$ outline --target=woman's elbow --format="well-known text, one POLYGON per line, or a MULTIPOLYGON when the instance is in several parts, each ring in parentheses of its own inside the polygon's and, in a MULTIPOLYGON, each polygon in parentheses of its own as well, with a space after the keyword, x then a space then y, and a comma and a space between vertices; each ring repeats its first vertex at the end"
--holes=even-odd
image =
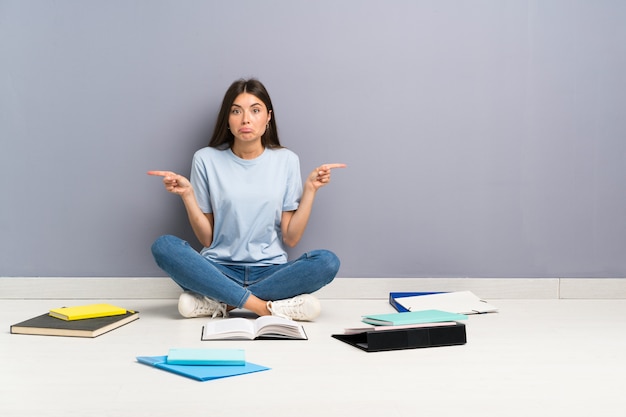
POLYGON ((287 246, 291 248, 295 247, 298 244, 299 240, 300 239, 284 238, 283 239, 283 243, 287 246))
POLYGON ((212 236, 207 237, 207 236, 198 235, 196 236, 200 244, 204 247, 210 247, 212 243, 212 236))

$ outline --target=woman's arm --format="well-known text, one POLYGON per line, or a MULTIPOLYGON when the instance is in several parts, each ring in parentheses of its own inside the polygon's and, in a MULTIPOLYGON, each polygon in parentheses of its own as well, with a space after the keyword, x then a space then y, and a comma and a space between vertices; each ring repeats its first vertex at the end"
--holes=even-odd
POLYGON ((198 240, 203 246, 208 247, 211 245, 213 237, 213 213, 203 213, 197 203, 193 189, 188 179, 171 171, 149 171, 147 175, 163 176, 163 182, 167 191, 180 196, 185 206, 190 224, 198 240))
POLYGON ((346 164, 336 163, 334 164, 325 164, 317 168, 310 173, 303 185, 303 192, 298 209, 294 211, 283 212, 281 220, 281 229, 283 237, 283 241, 287 246, 292 247, 296 246, 299 242, 303 235, 309 220, 317 190, 330 182, 331 169, 338 168, 345 168, 346 164))
POLYGON ((189 196, 181 196, 186 209, 191 226, 199 242, 205 247, 210 247, 213 239, 213 213, 203 213, 200 209, 195 198, 195 195, 192 190, 189 196))

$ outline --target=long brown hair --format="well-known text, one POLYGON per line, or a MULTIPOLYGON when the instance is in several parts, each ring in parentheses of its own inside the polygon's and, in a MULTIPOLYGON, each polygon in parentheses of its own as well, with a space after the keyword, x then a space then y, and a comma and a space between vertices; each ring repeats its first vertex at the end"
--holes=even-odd
POLYGON ((273 148, 281 148, 277 130, 276 117, 270 97, 266 89, 262 83, 256 79, 252 78, 250 79, 241 79, 233 82, 226 92, 218 115, 214 130, 208 145, 210 147, 225 149, 232 147, 234 142, 234 136, 228 128, 229 126, 228 122, 231 107, 237 97, 243 93, 248 93, 253 95, 262 101, 272 116, 265 132, 261 138, 262 147, 273 148))

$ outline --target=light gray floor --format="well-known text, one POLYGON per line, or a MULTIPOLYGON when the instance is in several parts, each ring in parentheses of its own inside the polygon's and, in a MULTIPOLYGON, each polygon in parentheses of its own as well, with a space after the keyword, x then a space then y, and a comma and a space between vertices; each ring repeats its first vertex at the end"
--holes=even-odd
POLYGON ((329 337, 347 327, 359 327, 361 314, 393 312, 386 300, 322 300, 323 314, 316 322, 304 324, 310 341, 201 342, 199 338, 203 319, 179 319, 176 309, 176 300, 103 300, 126 308, 140 310, 141 319, 95 339, 9 335, 10 325, 45 312, 50 308, 102 300, 0 300, 0 314, 4 331, 0 335, 0 354, 3 364, 0 374, 0 416, 55 416, 132 417, 244 415, 259 412, 264 416, 620 416, 626 415, 626 300, 488 300, 500 308, 499 313, 470 317, 467 323, 468 344, 460 346, 374 353, 366 353, 329 337), (135 356, 165 355, 170 347, 211 347, 244 348, 249 361, 271 367, 269 371, 207 382, 198 382, 136 363, 135 356))

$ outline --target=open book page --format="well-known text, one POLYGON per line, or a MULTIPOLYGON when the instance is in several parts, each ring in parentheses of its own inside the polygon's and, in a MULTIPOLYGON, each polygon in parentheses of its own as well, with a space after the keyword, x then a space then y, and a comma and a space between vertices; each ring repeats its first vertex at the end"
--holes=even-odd
POLYGON ((305 340, 308 339, 302 325, 292 320, 291 320, 276 316, 262 316, 254 321, 255 333, 258 338, 276 338, 299 339, 305 340))
POLYGON ((255 335, 254 321, 244 318, 229 318, 225 319, 212 320, 206 323, 203 327, 201 340, 239 339, 254 339, 255 335))
POLYGON ((203 327, 201 340, 223 340, 244 339, 251 340, 259 338, 274 339, 291 339, 306 340, 308 339, 302 325, 294 321, 276 316, 262 316, 255 320, 244 318, 231 318, 212 320, 207 323, 203 327))

